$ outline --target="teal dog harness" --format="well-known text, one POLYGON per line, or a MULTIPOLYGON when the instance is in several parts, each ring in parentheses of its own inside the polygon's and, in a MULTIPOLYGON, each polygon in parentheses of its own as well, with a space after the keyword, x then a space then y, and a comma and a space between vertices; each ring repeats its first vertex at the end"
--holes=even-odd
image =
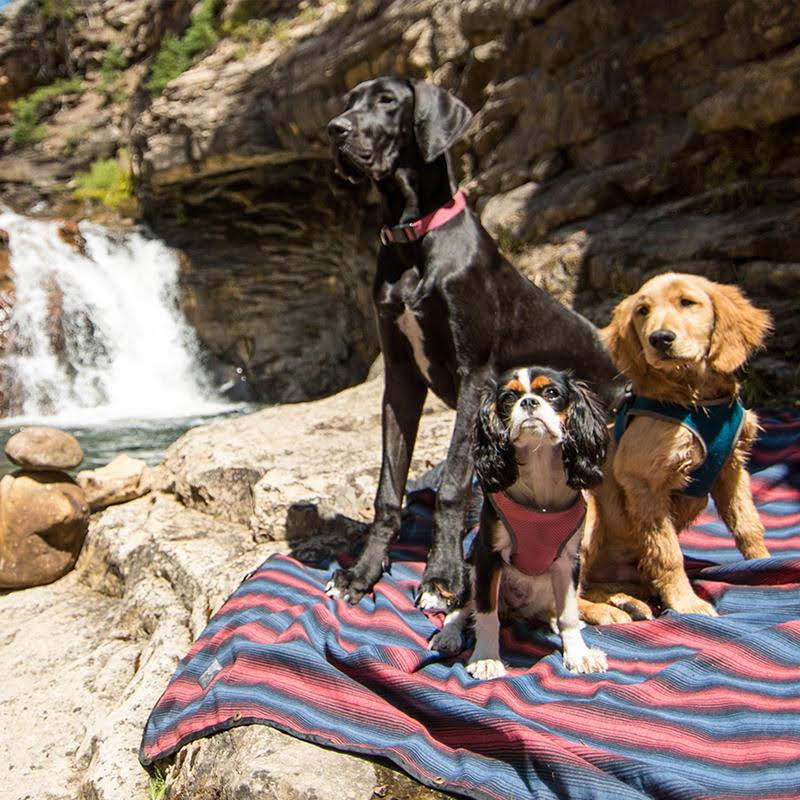
POLYGON ((739 438, 746 413, 739 399, 733 401, 725 400, 693 405, 688 407, 633 395, 618 412, 614 428, 615 439, 619 443, 633 416, 637 415, 653 417, 675 423, 689 429, 700 443, 704 456, 703 461, 692 471, 689 484, 675 493, 697 498, 707 495, 723 466, 730 456, 739 438))

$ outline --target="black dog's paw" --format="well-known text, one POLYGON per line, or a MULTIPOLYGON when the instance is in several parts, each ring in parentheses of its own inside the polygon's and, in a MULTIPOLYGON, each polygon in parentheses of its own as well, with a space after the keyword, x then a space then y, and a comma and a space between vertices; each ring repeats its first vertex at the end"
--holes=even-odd
POLYGON ((461 570, 455 570, 449 575, 432 575, 427 569, 421 580, 416 599, 416 605, 423 611, 430 613, 448 612, 460 606, 463 601, 465 583, 461 570))
POLYGON ((331 597, 336 598, 340 598, 353 605, 357 605, 360 600, 367 594, 371 592, 374 581, 370 582, 361 577, 359 577, 353 569, 345 570, 340 569, 335 572, 326 586, 326 594, 331 597))

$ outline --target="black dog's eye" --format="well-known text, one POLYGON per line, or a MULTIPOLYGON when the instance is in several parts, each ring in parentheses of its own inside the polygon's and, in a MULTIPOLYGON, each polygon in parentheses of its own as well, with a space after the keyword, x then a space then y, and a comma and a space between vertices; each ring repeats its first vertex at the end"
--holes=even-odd
POLYGON ((696 305, 696 301, 685 297, 680 298, 680 305, 683 307, 688 307, 696 305))
POLYGON ((648 316, 649 311, 649 307, 645 305, 640 305, 636 310, 636 314, 642 317, 648 316))
POLYGON ((396 98, 392 95, 387 94, 383 94, 378 97, 378 103, 384 105, 388 105, 396 103, 396 98))

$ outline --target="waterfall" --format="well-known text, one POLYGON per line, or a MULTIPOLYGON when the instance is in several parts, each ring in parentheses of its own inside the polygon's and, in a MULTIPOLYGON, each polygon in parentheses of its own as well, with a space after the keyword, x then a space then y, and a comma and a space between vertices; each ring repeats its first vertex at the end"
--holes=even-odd
POLYGON ((16 295, 9 320, 4 324, 7 352, 0 352, 0 389, 11 395, 10 409, 22 419, 45 421, 56 424, 97 424, 121 419, 172 418, 218 413, 230 408, 214 391, 200 366, 197 338, 178 308, 178 260, 175 253, 145 231, 113 232, 85 220, 78 225, 85 244, 82 253, 60 239, 57 223, 31 219, 0 208, 0 228, 9 232, 11 270, 16 295))

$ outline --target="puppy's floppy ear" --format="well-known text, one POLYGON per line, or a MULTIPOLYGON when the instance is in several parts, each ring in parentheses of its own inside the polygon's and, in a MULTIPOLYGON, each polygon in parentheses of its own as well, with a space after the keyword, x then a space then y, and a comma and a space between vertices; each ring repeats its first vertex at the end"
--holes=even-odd
POLYGON ((431 162, 448 149, 462 134, 466 126, 472 117, 472 113, 465 104, 447 91, 423 81, 414 80, 409 82, 414 93, 414 112, 413 123, 416 142, 426 163, 431 162))
POLYGON ((634 381, 644 378, 646 364, 641 344, 633 324, 633 314, 635 306, 635 296, 631 295, 622 300, 614 309, 611 321, 607 327, 600 330, 600 334, 609 350, 612 359, 616 367, 629 378, 634 381))
POLYGON ((752 352, 760 346, 771 328, 771 317, 769 313, 752 305, 737 286, 708 281, 708 293, 713 305, 715 314, 715 322, 709 349, 709 361, 716 370, 723 373, 732 373, 743 364, 752 352))
POLYGON ((517 480, 518 472, 514 448, 505 425, 498 415, 496 407, 497 386, 493 382, 488 384, 483 393, 475 427, 475 436, 473 450, 476 472, 486 492, 496 492, 508 488, 517 480))
POLYGON ((569 405, 567 411, 565 436, 562 442, 562 457, 567 478, 567 483, 571 488, 578 489, 590 488, 600 483, 603 478, 603 465, 605 460, 609 437, 608 430, 605 422, 606 412, 597 396, 581 381, 570 380, 568 384, 569 388, 569 405))

